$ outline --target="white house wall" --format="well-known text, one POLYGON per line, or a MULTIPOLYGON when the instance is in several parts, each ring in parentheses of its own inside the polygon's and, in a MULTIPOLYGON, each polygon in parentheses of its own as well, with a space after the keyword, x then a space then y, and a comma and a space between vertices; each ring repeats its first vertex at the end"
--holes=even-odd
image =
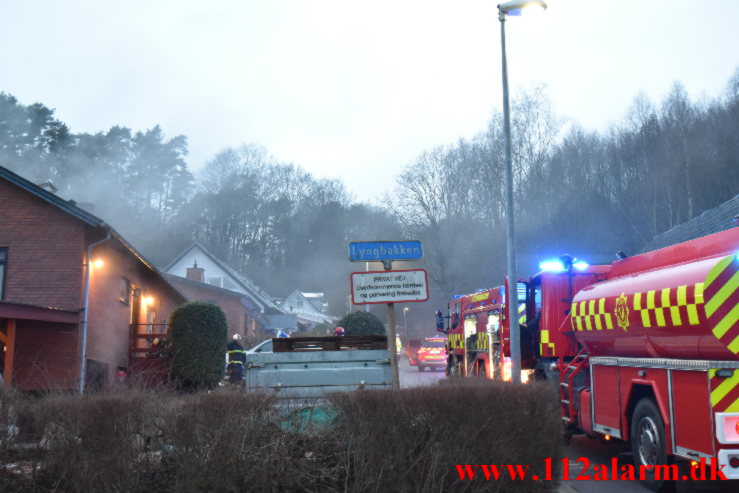
POLYGON ((187 272, 187 268, 192 268, 195 262, 197 262, 197 266, 204 269, 204 274, 206 278, 217 277, 221 277, 225 280, 223 286, 219 286, 230 290, 244 294, 249 294, 243 288, 232 281, 229 274, 224 271, 205 254, 194 249, 189 252, 167 271, 167 273, 183 277, 186 277, 187 272))

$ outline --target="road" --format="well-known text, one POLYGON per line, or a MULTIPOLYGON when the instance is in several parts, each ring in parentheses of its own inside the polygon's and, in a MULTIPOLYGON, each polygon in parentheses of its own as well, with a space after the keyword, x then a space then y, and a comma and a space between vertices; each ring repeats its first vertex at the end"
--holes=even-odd
MULTIPOLYGON (((577 475, 583 471, 584 464, 583 457, 589 462, 589 469, 586 474, 593 475, 593 468, 598 464, 606 466, 610 469, 612 457, 618 457, 618 467, 633 464, 632 455, 628 444, 616 441, 608 442, 596 439, 590 439, 584 436, 574 436, 566 448, 565 453, 569 461, 570 480, 561 482, 560 493, 570 493, 574 492, 583 493, 647 493, 651 491, 641 486, 638 482, 626 481, 580 481, 576 480, 577 475)), ((726 484, 707 483, 688 481, 678 481, 674 483, 676 493, 703 492, 717 492, 728 493, 737 491, 737 485, 733 481, 726 484)))
POLYGON ((441 369, 437 370, 427 369, 422 372, 419 372, 417 366, 410 366, 406 356, 402 355, 399 362, 399 375, 401 388, 405 388, 428 385, 433 385, 441 379, 445 377, 444 371, 441 369))

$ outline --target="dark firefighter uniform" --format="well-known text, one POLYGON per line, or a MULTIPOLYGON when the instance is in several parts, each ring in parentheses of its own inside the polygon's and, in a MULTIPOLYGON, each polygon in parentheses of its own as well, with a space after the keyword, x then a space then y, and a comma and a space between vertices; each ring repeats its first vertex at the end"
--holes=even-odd
POLYGON ((228 371, 231 381, 241 381, 243 378, 243 371, 246 360, 246 353, 242 345, 238 341, 235 337, 227 346, 228 364, 228 371))

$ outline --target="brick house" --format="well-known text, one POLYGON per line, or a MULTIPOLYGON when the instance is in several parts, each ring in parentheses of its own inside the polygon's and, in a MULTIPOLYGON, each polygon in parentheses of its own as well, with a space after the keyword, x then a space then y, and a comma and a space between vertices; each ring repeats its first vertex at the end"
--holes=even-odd
POLYGON ((291 331, 296 330, 296 316, 287 314, 271 296, 252 281, 207 250, 204 246, 197 242, 194 242, 182 252, 163 270, 168 280, 173 284, 191 300, 210 302, 220 305, 226 316, 230 334, 265 336, 281 329, 291 331))
POLYGON ((150 344, 148 334, 160 332, 173 310, 187 300, 166 278, 117 232, 101 219, 78 206, 0 166, 0 348, 3 358, 0 367, 5 385, 24 390, 79 390, 105 387, 114 382, 118 370, 128 370, 132 345, 144 350, 150 344))

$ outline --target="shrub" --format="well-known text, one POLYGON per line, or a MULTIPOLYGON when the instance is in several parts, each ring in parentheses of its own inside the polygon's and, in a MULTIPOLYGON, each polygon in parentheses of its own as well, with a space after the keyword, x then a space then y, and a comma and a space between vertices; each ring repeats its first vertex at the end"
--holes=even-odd
POLYGON ((457 492, 485 491, 530 492, 556 490, 558 481, 513 480, 504 473, 498 481, 486 481, 481 470, 474 480, 460 480, 456 465, 529 464, 528 478, 535 475, 542 479, 545 475, 544 459, 551 457, 554 465, 562 457, 563 445, 556 391, 549 383, 535 383, 520 385, 477 380, 469 382, 405 389, 398 392, 382 391, 362 391, 335 395, 331 400, 341 418, 341 424, 335 435, 345 443, 337 445, 338 450, 346 450, 339 457, 339 468, 346 472, 351 492, 380 491, 419 492, 434 491, 457 492))
POLYGON ((383 323, 374 315, 372 313, 360 311, 356 311, 345 316, 339 321, 337 325, 343 327, 345 330, 346 335, 382 334, 386 333, 383 323))
POLYGON ((15 492, 54 491, 58 493, 138 492, 183 493, 206 491, 219 492, 345 491, 354 492, 396 491, 402 493, 434 491, 455 492, 501 491, 518 493, 556 490, 558 481, 512 480, 504 473, 498 481, 485 481, 481 473, 473 480, 460 480, 456 464, 530 464, 528 475, 544 476, 544 459, 551 456, 553 465, 561 459, 562 443, 556 387, 538 383, 523 385, 459 380, 453 384, 396 391, 359 391, 333 395, 323 406, 331 419, 322 419, 318 409, 295 408, 266 394, 218 390, 213 392, 180 394, 129 390, 88 395, 52 395, 34 401, 25 400, 23 414, 32 413, 21 433, 25 441, 41 444, 33 456, 14 447, 0 452, 0 491, 15 492))
POLYGON ((199 302, 188 302, 175 309, 170 319, 171 331, 170 349, 172 357, 171 368, 171 377, 179 388, 185 390, 194 390, 215 387, 223 377, 226 346, 227 342, 227 324, 225 316, 221 308, 214 304, 199 302))

